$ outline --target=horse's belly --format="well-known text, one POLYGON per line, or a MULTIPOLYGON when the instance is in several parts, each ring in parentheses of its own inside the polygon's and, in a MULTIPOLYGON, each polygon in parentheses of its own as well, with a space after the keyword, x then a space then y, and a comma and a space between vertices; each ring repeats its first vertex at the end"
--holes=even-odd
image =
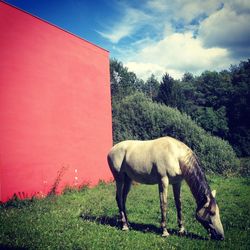
POLYGON ((159 182, 159 176, 156 170, 152 167, 147 166, 136 169, 129 166, 127 166, 126 170, 126 174, 133 180, 139 183, 146 184, 155 184, 159 182))
POLYGON ((152 178, 151 176, 143 175, 129 175, 130 178, 135 181, 142 184, 147 184, 151 185, 159 183, 158 182, 157 178, 152 178))

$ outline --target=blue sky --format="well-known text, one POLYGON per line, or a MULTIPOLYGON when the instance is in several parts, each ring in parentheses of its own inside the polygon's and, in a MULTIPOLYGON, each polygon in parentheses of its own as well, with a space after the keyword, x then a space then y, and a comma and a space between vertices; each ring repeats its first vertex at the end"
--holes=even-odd
POLYGON ((96 44, 110 51, 110 57, 115 58, 123 62, 125 66, 136 73, 139 77, 146 79, 153 73, 160 79, 163 74, 167 72, 175 78, 181 78, 185 72, 190 72, 196 75, 206 70, 220 70, 229 68, 231 64, 238 64, 241 60, 245 60, 250 57, 250 0, 173 0, 72 0, 7 0, 5 1, 96 44))

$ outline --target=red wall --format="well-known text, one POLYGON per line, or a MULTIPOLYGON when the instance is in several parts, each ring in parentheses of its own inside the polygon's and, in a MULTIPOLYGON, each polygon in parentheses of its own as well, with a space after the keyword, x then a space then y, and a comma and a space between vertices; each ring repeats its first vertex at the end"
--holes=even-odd
POLYGON ((22 197, 30 197, 35 194, 46 195, 60 178, 58 192, 66 185, 78 185, 89 183, 94 186, 100 179, 108 180, 112 177, 106 162, 106 155, 112 144, 111 106, 109 76, 109 52, 24 12, 0 1, 0 156, 0 200, 5 201, 15 193, 22 197))

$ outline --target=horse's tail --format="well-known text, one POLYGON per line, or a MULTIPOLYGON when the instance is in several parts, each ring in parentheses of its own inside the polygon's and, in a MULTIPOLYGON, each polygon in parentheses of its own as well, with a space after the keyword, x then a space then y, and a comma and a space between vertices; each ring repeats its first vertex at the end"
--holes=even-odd
POLYGON ((119 144, 117 144, 111 149, 107 156, 107 160, 111 171, 116 181, 119 178, 121 170, 125 157, 126 151, 124 147, 123 147, 119 144))

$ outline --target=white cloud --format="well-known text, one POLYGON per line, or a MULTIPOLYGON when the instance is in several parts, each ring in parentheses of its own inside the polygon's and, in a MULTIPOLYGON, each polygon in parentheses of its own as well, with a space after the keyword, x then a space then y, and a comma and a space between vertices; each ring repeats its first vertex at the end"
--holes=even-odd
POLYGON ((221 2, 217 0, 208 0, 210 1, 198 0, 195 1, 191 0, 177 0, 173 1, 167 0, 148 0, 146 5, 148 9, 152 12, 156 12, 160 13, 161 12, 166 15, 167 16, 165 16, 167 20, 179 20, 181 19, 186 25, 190 22, 195 18, 201 14, 209 15, 221 6, 221 2))
POLYGON ((112 25, 108 31, 99 33, 117 45, 115 52, 119 55, 118 59, 124 62, 127 67, 145 80, 153 73, 160 79, 164 73, 168 73, 175 78, 181 78, 185 72, 190 72, 194 74, 199 74, 205 70, 219 70, 226 69, 232 64, 237 64, 239 59, 245 59, 250 56, 250 0, 210 0, 206 1, 202 0, 177 0, 173 1, 167 0, 148 0, 137 6, 137 9, 125 5, 124 14, 119 23, 112 25), (118 43, 125 37, 133 38, 123 43, 118 43))
POLYGON ((125 64, 125 65, 129 70, 135 72, 138 77, 144 80, 145 80, 151 76, 153 73, 160 81, 160 77, 166 72, 164 67, 161 66, 157 64, 150 63, 146 63, 133 61, 130 61, 125 64))
POLYGON ((207 47, 218 46, 227 48, 231 49, 232 54, 237 54, 239 50, 245 50, 245 54, 248 50, 248 56, 250 56, 250 1, 236 1, 234 2, 226 2, 222 9, 214 13, 201 23, 199 30, 199 36, 207 47))
POLYGON ((246 13, 244 14, 248 13, 249 15, 250 11, 250 4, 249 0, 228 0, 228 1, 224 3, 228 5, 229 5, 231 9, 235 10, 236 12, 237 13, 239 14, 246 13))
POLYGON ((106 38, 112 42, 112 43, 116 43, 120 41, 122 38, 127 36, 131 34, 132 33, 134 28, 132 26, 124 25, 120 25, 120 27, 114 32, 107 33, 103 32, 100 32, 98 31, 99 34, 105 38, 106 38))
POLYGON ((168 2, 165 0, 149 0, 146 5, 148 8, 154 10, 152 11, 157 11, 161 12, 165 11, 168 7, 168 2))
POLYGON ((188 23, 197 17, 202 14, 205 15, 209 15, 219 8, 221 4, 220 1, 216 0, 208 0, 210 1, 199 0, 195 1, 191 0, 178 0, 176 1, 172 1, 176 3, 176 5, 174 11, 174 17, 177 19, 184 19, 185 22, 188 23))
POLYGON ((221 48, 204 48, 201 40, 194 38, 191 33, 175 33, 157 42, 153 43, 150 45, 145 47, 136 53, 133 58, 128 58, 125 65, 144 79, 148 78, 153 73, 159 78, 165 73, 167 72, 175 78, 180 78, 185 72, 200 73, 205 69, 212 70, 230 66, 223 62, 228 62, 228 50, 221 48))
POLYGON ((141 26, 145 24, 143 23, 150 19, 150 16, 149 16, 142 11, 129 7, 124 7, 124 12, 125 12, 124 16, 121 21, 113 26, 110 27, 107 32, 102 32, 98 31, 99 34, 113 43, 117 43, 123 38, 131 35, 141 27, 141 26))

